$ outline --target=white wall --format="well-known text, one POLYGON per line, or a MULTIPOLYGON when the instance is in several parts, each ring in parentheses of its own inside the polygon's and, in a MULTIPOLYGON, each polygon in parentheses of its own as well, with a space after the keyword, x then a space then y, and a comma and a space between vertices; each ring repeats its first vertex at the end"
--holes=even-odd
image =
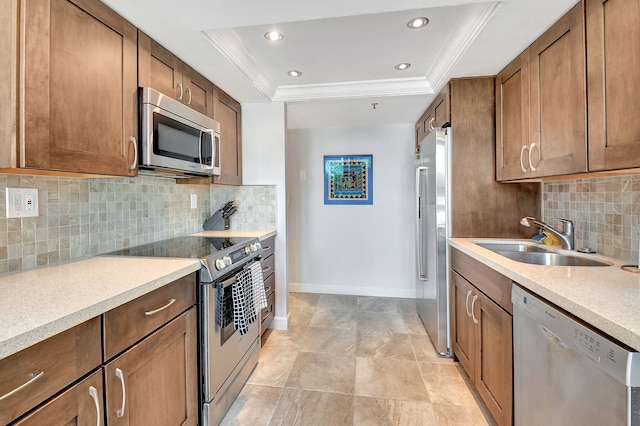
POLYGON ((413 193, 414 183, 413 161, 414 139, 413 124, 359 127, 300 129, 287 131, 287 188, 290 199, 288 215, 289 290, 303 292, 415 298, 414 279, 415 274, 413 193), (324 205, 323 155, 373 154, 373 205, 324 205))
POLYGON ((272 328, 286 329, 288 325, 288 309, 287 302, 288 296, 286 205, 285 149, 286 145, 286 105, 281 102, 270 102, 272 103, 242 104, 242 116, 243 124, 242 128, 243 140, 242 165, 243 169, 243 185, 276 185, 276 226, 277 230, 275 254, 276 258, 276 304, 274 321, 270 324, 272 328))

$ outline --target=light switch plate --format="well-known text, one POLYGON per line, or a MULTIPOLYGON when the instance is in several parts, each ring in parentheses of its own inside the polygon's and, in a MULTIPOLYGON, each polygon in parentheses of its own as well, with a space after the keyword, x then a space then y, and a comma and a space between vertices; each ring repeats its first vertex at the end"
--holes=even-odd
POLYGON ((38 192, 38 188, 6 188, 6 218, 37 217, 39 213, 38 192))
POLYGON ((190 194, 190 205, 191 209, 196 209, 197 207, 197 194, 190 194))

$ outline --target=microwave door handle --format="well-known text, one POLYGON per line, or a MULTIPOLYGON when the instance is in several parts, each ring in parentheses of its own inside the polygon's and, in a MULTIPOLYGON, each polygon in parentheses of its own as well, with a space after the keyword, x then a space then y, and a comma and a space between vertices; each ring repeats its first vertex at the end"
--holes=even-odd
POLYGON ((199 146, 200 164, 206 169, 214 169, 213 163, 212 161, 212 165, 208 166, 204 164, 203 165, 202 152, 202 141, 203 139, 202 134, 205 133, 211 135, 212 145, 212 149, 211 151, 213 156, 213 142, 214 138, 215 138, 213 129, 201 129, 201 133, 200 137, 199 146))

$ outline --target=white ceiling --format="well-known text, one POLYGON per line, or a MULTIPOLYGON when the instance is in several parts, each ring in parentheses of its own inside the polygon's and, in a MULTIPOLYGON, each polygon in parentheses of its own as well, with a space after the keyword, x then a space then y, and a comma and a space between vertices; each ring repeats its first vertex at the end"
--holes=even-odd
POLYGON ((289 128, 414 123, 449 78, 456 77, 494 75, 575 4, 577 0, 507 0, 500 2, 469 0, 329 0, 315 1, 293 0, 102 0, 242 103, 285 101, 287 105, 289 128), (417 30, 409 29, 406 24, 412 17, 425 16, 431 21, 427 27, 417 30), (284 34, 284 40, 273 44, 264 39, 264 33, 275 28, 284 34), (407 61, 413 65, 405 71, 395 71, 394 65, 407 61), (288 77, 287 72, 292 69, 300 70, 304 75, 297 78, 288 77))

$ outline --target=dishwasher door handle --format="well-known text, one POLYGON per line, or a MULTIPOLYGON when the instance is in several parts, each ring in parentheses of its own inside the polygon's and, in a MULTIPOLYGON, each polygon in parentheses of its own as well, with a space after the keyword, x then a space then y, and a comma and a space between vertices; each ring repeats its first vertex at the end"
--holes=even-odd
POLYGON ((563 349, 571 349, 571 347, 567 344, 558 336, 546 327, 540 324, 538 324, 539 328, 549 337, 553 339, 557 344, 559 346, 563 349))

